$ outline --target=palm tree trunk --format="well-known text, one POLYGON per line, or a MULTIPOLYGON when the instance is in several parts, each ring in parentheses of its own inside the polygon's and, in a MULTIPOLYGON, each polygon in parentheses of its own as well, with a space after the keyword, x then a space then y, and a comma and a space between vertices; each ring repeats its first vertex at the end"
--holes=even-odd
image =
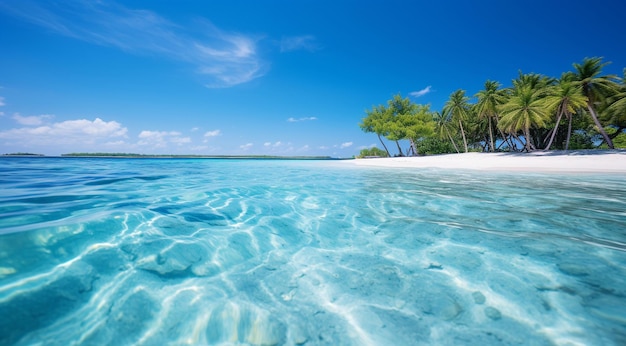
POLYGON ((409 139, 410 141, 410 149, 412 150, 413 154, 410 156, 416 156, 418 155, 417 146, 413 140, 414 139, 409 139))
POLYGON ((457 153, 461 153, 460 152, 455 142, 447 129, 445 129, 448 136, 450 140, 453 145, 453 146, 457 153))
MULTIPOLYGON (((506 135, 501 129, 497 128, 500 133, 500 134, 503 139, 503 141, 498 148, 500 148, 505 142, 511 149, 512 147, 512 140, 510 141, 511 143, 509 143, 510 136, 506 135)), ((498 126, 498 122, 496 117, 496 127, 498 126)))
POLYGON ((561 109, 558 115, 555 126, 551 135, 550 140, 547 145, 545 149, 544 147, 544 151, 549 150, 552 144, 554 139, 557 132, 558 126, 562 117, 563 113, 563 110, 561 109))
POLYGON ((614 146, 612 141, 608 135, 605 131, 598 119, 597 115, 591 104, 588 103, 588 109, 592 117, 595 124, 598 128, 599 132, 601 133, 603 137, 610 149, 614 149, 614 146))
POLYGON ((569 144, 571 136, 572 128, 572 119, 573 115, 568 113, 565 115, 567 116, 569 121, 568 124, 568 129, 566 143, 565 150, 567 151, 569 148, 569 144))
POLYGON ((399 144, 399 141, 398 140, 394 141, 396 142, 399 153, 399 156, 403 156, 402 150, 399 144))
POLYGON ((527 152, 531 152, 533 149, 533 147, 530 140, 530 129, 527 127, 525 127, 524 130, 524 135, 526 138, 526 148, 527 152))
MULTIPOLYGON (((519 141, 522 146, 522 148, 524 148, 526 144, 515 134, 514 133, 510 133, 511 137, 519 141)), ((513 141, 513 139, 511 139, 511 143, 513 144, 515 152, 516 150, 517 152, 517 147, 513 141)), ((522 150, 523 152, 523 149, 522 150)))
POLYGON ((463 140, 464 144, 465 153, 469 152, 468 151, 468 149, 466 137, 464 131, 463 124, 462 126, 462 122, 459 118, 460 131, 461 130, 463 140))
POLYGON ((491 147, 490 145, 490 151, 493 152, 495 151, 495 148, 493 136, 492 123, 490 115, 488 118, 489 134, 491 147))
POLYGON ((388 149, 382 139, 380 134, 377 134, 378 137, 386 152, 387 152, 387 156, 390 157, 391 157, 390 153, 388 149))

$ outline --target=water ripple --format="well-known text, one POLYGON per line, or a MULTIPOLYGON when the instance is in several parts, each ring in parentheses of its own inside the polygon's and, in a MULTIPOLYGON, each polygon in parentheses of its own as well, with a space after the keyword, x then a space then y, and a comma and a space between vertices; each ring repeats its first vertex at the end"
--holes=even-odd
POLYGON ((190 160, 147 160, 11 159, 0 170, 0 317, 0 340, 0 344, 114 344, 127 345, 194 344, 310 345, 451 344, 625 344, 626 334, 626 272, 626 179, 615 176, 589 175, 569 176, 356 168, 323 162, 190 160))

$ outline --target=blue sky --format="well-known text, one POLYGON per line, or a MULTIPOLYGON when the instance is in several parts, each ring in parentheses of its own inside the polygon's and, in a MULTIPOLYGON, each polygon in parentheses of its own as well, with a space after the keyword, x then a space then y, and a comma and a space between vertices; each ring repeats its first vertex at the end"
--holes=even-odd
POLYGON ((146 0, 124 1, 55 1, 1 0, 0 11, 0 153, 30 152, 54 155, 71 152, 126 152, 150 154, 247 154, 351 156, 378 142, 375 135, 365 134, 357 127, 367 108, 384 103, 398 92, 438 111, 452 92, 462 88, 473 96, 489 78, 507 86, 520 70, 558 76, 586 57, 599 56, 612 63, 604 72, 621 75, 626 63, 624 14, 626 6, 622 1, 437 1, 235 1, 146 0))

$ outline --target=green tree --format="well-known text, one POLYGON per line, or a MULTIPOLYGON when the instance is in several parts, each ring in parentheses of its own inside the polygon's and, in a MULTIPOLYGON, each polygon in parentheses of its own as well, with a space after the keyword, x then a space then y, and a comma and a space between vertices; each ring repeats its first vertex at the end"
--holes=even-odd
POLYGON ((420 141, 420 155, 432 155, 452 153, 456 150, 450 141, 446 139, 441 139, 437 137, 428 137, 420 141))
POLYGON ((433 118, 435 122, 436 134, 437 139, 442 139, 449 140, 455 151, 458 153, 460 152, 452 135, 455 134, 456 128, 451 120, 450 112, 445 111, 439 112, 433 112, 433 118))
POLYGON ((372 157, 388 157, 388 153, 386 151, 374 146, 374 147, 362 149, 359 154, 358 156, 359 158, 372 157))
POLYGON ((492 120, 497 123, 498 119, 498 107, 506 102, 506 95, 499 89, 501 85, 497 82, 488 80, 485 83, 484 90, 479 91, 475 96, 477 98, 476 109, 476 113, 479 119, 488 119, 488 126, 490 145, 490 150, 491 152, 495 151, 495 147, 492 120))
POLYGON ((601 75, 603 67, 609 63, 602 63, 602 58, 595 57, 593 58, 585 58, 581 64, 574 63, 576 79, 581 85, 583 94, 587 97, 587 108, 599 132, 610 149, 615 149, 611 139, 600 122, 596 109, 601 103, 605 101, 607 97, 616 92, 617 88, 617 84, 613 81, 616 77, 612 75, 601 75))
POLYGON ((369 133, 375 133, 381 143, 387 154, 387 156, 391 156, 387 147, 381 137, 387 135, 387 123, 391 120, 390 113, 384 105, 374 106, 371 110, 366 110, 367 116, 363 118, 359 126, 364 132, 369 133))
POLYGON ((551 133, 550 139, 544 150, 549 150, 554 140, 562 117, 565 116, 568 121, 568 128, 565 149, 568 150, 572 131, 572 116, 580 109, 586 107, 587 103, 587 97, 583 95, 581 86, 573 80, 573 75, 570 73, 564 73, 557 84, 549 89, 550 90, 545 98, 546 106, 551 112, 555 112, 556 116, 556 121, 555 126, 551 133))
MULTIPOLYGON (((623 76, 620 81, 617 93, 611 97, 609 106, 606 113, 610 116, 609 120, 611 124, 617 128, 615 132, 614 136, 609 135, 614 142, 615 147, 624 147, 620 144, 619 146, 615 143, 615 139, 619 136, 625 137, 626 135, 622 132, 626 127, 626 69, 623 70, 623 76)), ((622 143, 623 139, 619 142, 622 143)))
POLYGON ((405 129, 405 139, 409 140, 411 147, 412 155, 418 155, 418 142, 423 138, 431 136, 434 134, 435 124, 432 118, 432 114, 428 105, 423 105, 413 104, 409 112, 404 113, 397 116, 397 120, 401 126, 405 129))
POLYGON ((463 127, 463 122, 469 118, 469 98, 465 94, 464 90, 459 89, 451 94, 448 100, 445 104, 443 110, 445 112, 449 112, 451 115, 453 120, 458 123, 459 127, 462 137, 464 145, 464 149, 467 154, 468 148, 467 141, 464 128, 463 127))
POLYGON ((403 98, 398 94, 388 101, 388 109, 391 115, 391 120, 387 124, 388 139, 396 141, 398 148, 399 156, 403 156, 402 150, 399 143, 400 140, 409 140, 410 146, 407 154, 417 155, 417 141, 422 137, 431 135, 434 131, 434 123, 428 106, 414 104, 409 98, 403 98))
POLYGON ((535 89, 528 85, 522 85, 515 87, 513 93, 505 104, 501 105, 500 112, 502 116, 498 125, 503 131, 514 134, 521 130, 525 138, 525 149, 529 152, 535 149, 531 142, 530 131, 531 127, 541 127, 545 125, 545 121, 548 117, 548 112, 542 97, 545 91, 542 89, 535 89))
POLYGON ((408 98, 403 98, 398 94, 392 97, 387 103, 387 105, 381 105, 374 107, 370 110, 366 111, 367 115, 359 125, 362 130, 368 133, 376 133, 388 156, 391 156, 381 136, 396 142, 399 156, 404 156, 400 144, 400 140, 409 140, 410 144, 410 148, 408 152, 417 153, 417 147, 416 142, 422 137, 431 135, 434 130, 434 124, 430 112, 429 107, 415 104, 408 98))

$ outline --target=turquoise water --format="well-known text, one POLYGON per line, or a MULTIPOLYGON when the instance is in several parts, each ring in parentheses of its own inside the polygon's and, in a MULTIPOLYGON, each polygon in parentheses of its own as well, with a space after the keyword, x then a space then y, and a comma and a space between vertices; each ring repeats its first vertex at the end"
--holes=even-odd
POLYGON ((408 345, 455 344, 626 345, 626 177, 615 175, 514 174, 458 171, 353 167, 349 162, 321 161, 28 158, 0 158, 0 345, 26 345, 163 345, 167 344, 408 345))

